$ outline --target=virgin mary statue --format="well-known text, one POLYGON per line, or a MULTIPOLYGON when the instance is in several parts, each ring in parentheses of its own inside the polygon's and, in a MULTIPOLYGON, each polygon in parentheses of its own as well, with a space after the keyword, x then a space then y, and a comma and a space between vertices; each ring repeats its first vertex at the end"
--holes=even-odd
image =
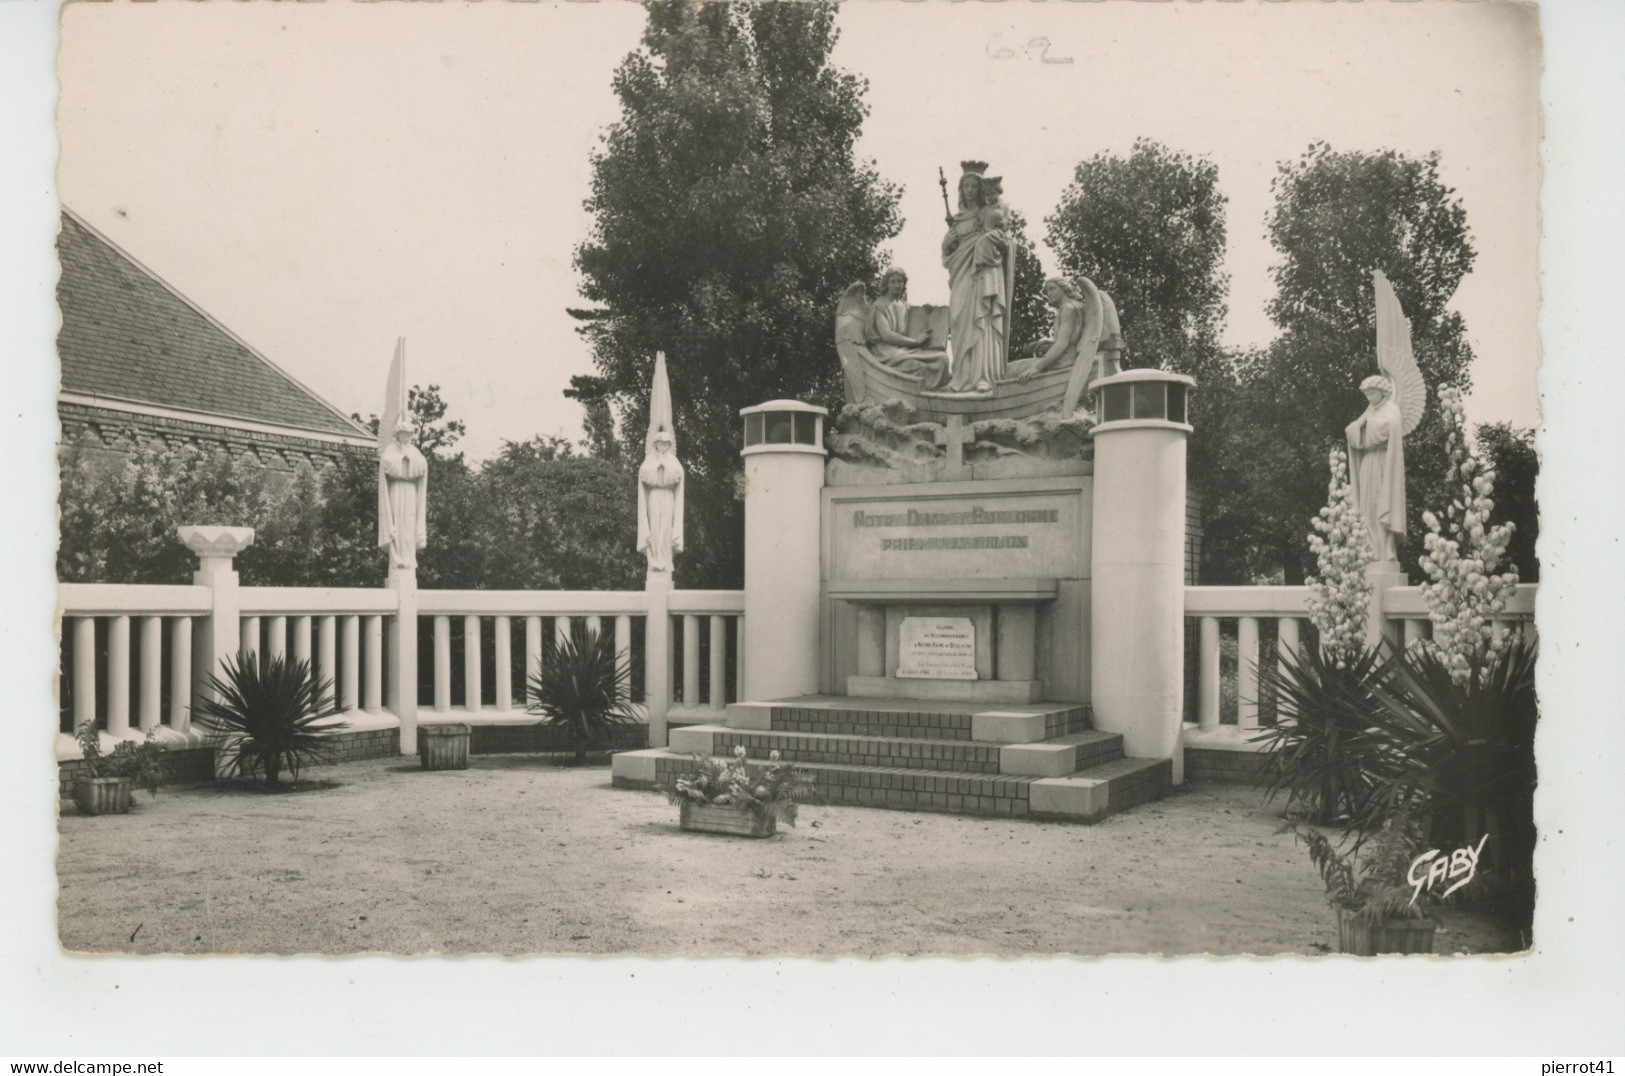
POLYGON ((411 442, 412 428, 405 385, 405 357, 404 338, 399 338, 387 382, 384 415, 379 427, 379 482, 378 545, 388 551, 391 568, 416 570, 416 551, 425 548, 427 535, 426 520, 427 464, 422 452, 411 442))
POLYGON ((986 162, 964 161, 958 186, 959 203, 942 243, 942 259, 950 278, 949 331, 953 363, 948 390, 959 392, 986 392, 1006 374, 1007 325, 1012 264, 1008 239, 1003 232, 1002 205, 987 196, 994 181, 984 177, 986 162))

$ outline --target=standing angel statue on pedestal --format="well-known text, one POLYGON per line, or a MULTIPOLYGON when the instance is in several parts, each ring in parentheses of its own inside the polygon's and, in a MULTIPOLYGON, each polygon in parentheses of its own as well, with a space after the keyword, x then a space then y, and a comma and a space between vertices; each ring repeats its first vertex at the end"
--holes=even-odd
POLYGON ((1403 440, 1419 423, 1426 406, 1426 385, 1412 353, 1409 324, 1388 279, 1379 271, 1373 271, 1378 364, 1383 373, 1366 378, 1360 387, 1369 404, 1365 412, 1345 429, 1350 457, 1350 478, 1355 504, 1368 530, 1377 559, 1382 562, 1397 562, 1397 541, 1406 533, 1406 503, 1403 440))
POLYGON ((416 570, 417 551, 426 547, 426 510, 427 464, 425 458, 411 440, 413 429, 407 404, 404 367, 404 338, 399 338, 387 382, 384 412, 378 429, 380 468, 379 480, 378 545, 388 551, 392 569, 416 570))
POLYGON ((637 516, 637 550, 646 556, 648 571, 652 573, 670 573, 673 569, 672 556, 683 549, 684 487, 684 469, 676 457, 671 398, 664 353, 658 352, 651 391, 650 422, 646 442, 646 456, 638 471, 637 516))

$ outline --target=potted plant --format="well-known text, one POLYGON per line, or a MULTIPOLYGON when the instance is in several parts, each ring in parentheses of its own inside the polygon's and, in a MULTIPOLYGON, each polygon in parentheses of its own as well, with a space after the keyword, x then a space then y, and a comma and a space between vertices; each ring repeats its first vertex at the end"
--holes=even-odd
POLYGON ((277 790, 285 766, 297 783, 300 767, 326 759, 329 743, 349 725, 328 720, 335 712, 331 681, 316 676, 309 661, 261 654, 241 654, 223 662, 223 676, 210 675, 208 682, 213 696, 197 706, 197 724, 213 734, 217 751, 224 760, 223 774, 229 776, 263 773, 267 789, 277 790))
POLYGON ((1366 846, 1342 855, 1320 831, 1295 828, 1296 836, 1305 843, 1325 885, 1329 904, 1336 910, 1339 924, 1339 952, 1357 955, 1433 952, 1436 922, 1426 916, 1422 902, 1433 899, 1419 894, 1409 879, 1410 867, 1421 849, 1420 825, 1407 813, 1395 813, 1382 825, 1366 846))
POLYGON ((99 732, 94 723, 87 722, 77 727, 76 738, 83 755, 84 770, 74 781, 74 800, 82 814, 127 813, 131 809, 133 787, 138 782, 155 797, 161 774, 162 747, 150 729, 144 741, 138 744, 127 740, 119 742, 110 754, 102 755, 99 732))
POLYGON ((762 837, 774 834, 778 820, 795 826, 798 802, 814 792, 808 773, 780 760, 779 751, 770 752, 770 765, 753 773, 748 763, 745 747, 735 747, 733 759, 697 757, 699 772, 679 778, 666 791, 669 801, 680 806, 680 827, 685 830, 762 837))
POLYGON ((589 746, 608 746, 614 726, 638 722, 639 718, 629 699, 630 665, 617 651, 613 635, 579 628, 576 632, 550 640, 542 660, 542 672, 531 677, 528 683, 530 702, 527 709, 542 716, 544 725, 561 728, 574 752, 574 763, 584 763, 589 746))
POLYGON ((472 726, 466 723, 422 724, 418 730, 418 752, 422 770, 460 770, 469 768, 469 753, 472 731, 472 726))

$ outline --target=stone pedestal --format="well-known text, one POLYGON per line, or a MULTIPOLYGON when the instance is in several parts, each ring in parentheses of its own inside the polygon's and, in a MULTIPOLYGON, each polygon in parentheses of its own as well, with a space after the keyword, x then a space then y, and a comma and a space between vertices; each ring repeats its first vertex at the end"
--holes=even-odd
POLYGON ((1150 369, 1130 371, 1093 382, 1101 423, 1095 427, 1095 504, 1092 549, 1093 597, 1090 634, 1093 716, 1097 729, 1123 734, 1126 756, 1172 759, 1174 783, 1183 782, 1180 736, 1182 731, 1187 437, 1193 430, 1185 421, 1190 378, 1150 369))
POLYGON ((1384 614, 1383 594, 1389 588, 1407 586, 1407 578, 1398 561, 1377 561, 1367 566, 1366 575, 1372 587, 1372 595, 1369 603, 1366 636, 1367 645, 1374 648, 1386 641, 1397 648, 1401 643, 1396 627, 1391 627, 1384 614))
POLYGON ((400 748, 402 754, 409 755, 417 752, 418 712, 418 607, 416 568, 400 568, 392 565, 389 570, 388 585, 397 595, 397 612, 387 636, 387 706, 399 720, 400 748))

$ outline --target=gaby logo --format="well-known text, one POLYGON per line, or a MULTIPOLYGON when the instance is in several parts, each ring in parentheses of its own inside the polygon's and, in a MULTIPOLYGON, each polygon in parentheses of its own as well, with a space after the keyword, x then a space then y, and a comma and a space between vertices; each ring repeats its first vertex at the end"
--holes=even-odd
POLYGON ((1453 879, 1457 879, 1439 894, 1440 900, 1471 882, 1476 875, 1476 868, 1488 835, 1484 835, 1475 847, 1462 847, 1446 856, 1438 849, 1431 849, 1413 859, 1406 878, 1413 887, 1412 906, 1424 892, 1431 892, 1436 886, 1453 879))

